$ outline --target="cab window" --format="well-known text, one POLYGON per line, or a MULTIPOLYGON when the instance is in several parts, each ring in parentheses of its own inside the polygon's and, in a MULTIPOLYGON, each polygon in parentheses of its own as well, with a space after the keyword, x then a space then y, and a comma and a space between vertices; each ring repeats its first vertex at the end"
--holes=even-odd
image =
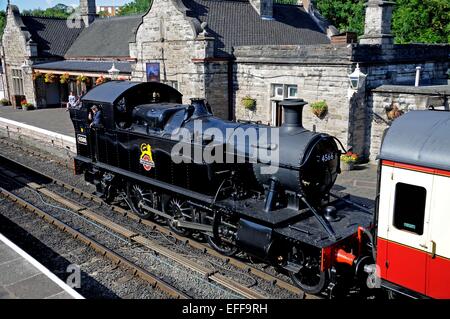
POLYGON ((412 232, 419 235, 423 235, 426 197, 427 193, 425 188, 423 187, 413 185, 404 183, 397 183, 395 193, 394 213, 393 224, 397 229, 412 232))

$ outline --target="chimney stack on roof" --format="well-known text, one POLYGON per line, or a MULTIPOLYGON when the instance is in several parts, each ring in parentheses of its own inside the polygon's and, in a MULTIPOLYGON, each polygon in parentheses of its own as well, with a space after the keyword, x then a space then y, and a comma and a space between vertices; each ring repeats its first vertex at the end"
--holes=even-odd
POLYGON ((395 2, 382 0, 368 0, 366 4, 365 28, 365 32, 360 41, 361 44, 377 44, 384 45, 393 43, 393 36, 391 32, 392 14, 395 2))
POLYGON ((86 26, 88 26, 93 23, 95 19, 98 15, 96 13, 96 1, 94 0, 80 0, 80 14, 86 26))
POLYGON ((260 15, 261 19, 272 20, 273 18, 273 0, 250 0, 250 2, 255 9, 258 13, 260 15))

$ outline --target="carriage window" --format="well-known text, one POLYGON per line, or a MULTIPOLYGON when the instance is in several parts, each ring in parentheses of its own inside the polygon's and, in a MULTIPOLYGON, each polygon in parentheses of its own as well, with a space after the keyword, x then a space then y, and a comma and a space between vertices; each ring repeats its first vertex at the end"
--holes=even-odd
POLYGON ((426 197, 426 189, 418 186, 402 183, 397 183, 395 192, 394 215, 393 223, 396 228, 400 230, 405 230, 421 235, 423 234, 426 197))

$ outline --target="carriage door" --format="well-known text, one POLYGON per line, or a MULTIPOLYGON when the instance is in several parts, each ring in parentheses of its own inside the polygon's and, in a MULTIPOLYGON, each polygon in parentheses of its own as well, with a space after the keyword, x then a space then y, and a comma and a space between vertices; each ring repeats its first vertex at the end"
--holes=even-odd
POLYGON ((433 175, 405 169, 394 168, 392 176, 392 181, 389 224, 387 232, 386 277, 387 280, 396 284, 424 294, 426 289, 427 261, 427 256, 431 249, 429 243, 428 232, 429 218, 431 203, 431 197, 433 181, 433 175))

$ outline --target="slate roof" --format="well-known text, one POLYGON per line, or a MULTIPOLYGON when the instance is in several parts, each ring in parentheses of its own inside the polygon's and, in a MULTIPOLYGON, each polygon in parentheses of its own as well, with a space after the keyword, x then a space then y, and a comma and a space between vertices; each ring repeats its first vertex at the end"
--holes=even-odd
MULTIPOLYGON (((70 71, 88 72, 103 73, 107 73, 112 66, 112 62, 102 61, 86 61, 66 60, 61 61, 51 62, 32 65, 34 69, 42 69, 53 70, 70 71)), ((130 62, 122 61, 118 62, 114 62, 116 68, 120 70, 120 74, 121 73, 131 74, 131 66, 130 62)))
POLYGON ((137 28, 142 21, 142 15, 134 15, 130 16, 103 18, 97 18, 89 27, 85 28, 65 55, 66 58, 91 57, 101 58, 104 57, 129 57, 129 42, 134 41, 137 28))
POLYGON ((215 55, 220 57, 229 56, 232 52, 232 47, 246 45, 296 45, 327 44, 331 41, 305 11, 302 6, 284 5, 274 4, 274 20, 263 20, 258 14, 248 0, 181 0, 184 5, 188 10, 186 14, 208 24, 206 31, 217 40, 215 46, 215 55))
POLYGON ((70 28, 67 26, 66 19, 26 16, 21 16, 23 23, 31 35, 32 40, 37 43, 38 53, 40 57, 51 58, 57 57, 58 58, 62 58, 66 53, 79 35, 83 29, 84 25, 82 24, 82 28, 70 28))

